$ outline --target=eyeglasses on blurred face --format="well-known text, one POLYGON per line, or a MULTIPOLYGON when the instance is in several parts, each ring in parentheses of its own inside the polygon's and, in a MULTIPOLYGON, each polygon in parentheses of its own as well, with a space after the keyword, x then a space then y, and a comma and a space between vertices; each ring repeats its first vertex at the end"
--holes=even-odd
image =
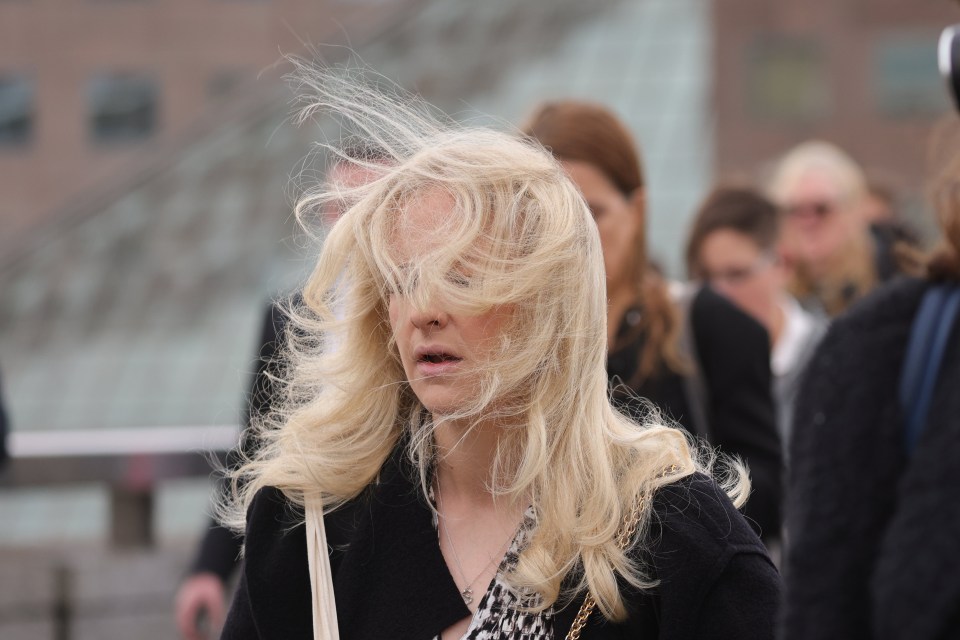
POLYGON ((816 201, 800 202, 786 205, 783 209, 786 217, 790 219, 801 220, 817 219, 821 220, 827 217, 837 210, 837 203, 826 200, 814 200, 816 201))
POLYGON ((705 283, 717 286, 722 289, 727 287, 734 288, 740 287, 746 284, 762 271, 776 262, 777 258, 773 252, 765 252, 748 264, 738 265, 732 265, 713 270, 702 268, 700 272, 700 279, 705 283))

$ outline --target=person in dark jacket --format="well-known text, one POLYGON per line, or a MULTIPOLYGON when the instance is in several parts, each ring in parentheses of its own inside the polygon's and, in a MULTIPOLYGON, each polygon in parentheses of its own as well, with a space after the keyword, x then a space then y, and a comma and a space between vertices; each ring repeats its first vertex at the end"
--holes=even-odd
MULTIPOLYGON (((746 187, 718 186, 708 195, 699 208, 688 235, 686 255, 689 276, 695 281, 706 282, 767 328, 772 344, 770 367, 773 375, 774 395, 777 407, 777 422, 783 446, 788 443, 794 405, 803 371, 826 330, 826 321, 805 310, 785 289, 787 273, 778 250, 782 217, 776 206, 757 191, 746 187)), ((789 450, 784 449, 784 458, 789 458, 789 450)))
POLYGON ((640 155, 626 126, 605 106, 568 100, 544 104, 536 110, 523 130, 552 151, 586 199, 598 227, 604 254, 608 308, 608 373, 615 396, 630 412, 642 411, 649 400, 690 431, 705 438, 726 454, 739 456, 749 467, 754 489, 744 511, 756 531, 765 538, 779 538, 783 462, 772 390, 769 335, 759 323, 708 287, 697 291, 691 299, 672 300, 666 284, 647 261, 645 187, 640 155))
MULTIPOLYGON (((223 510, 227 523, 246 529, 244 571, 224 629, 224 639, 329 637, 332 629, 342 638, 555 638, 574 628, 584 638, 602 638, 633 628, 658 638, 771 637, 780 579, 762 544, 738 511, 750 484, 745 469, 731 461, 721 489, 683 431, 660 423, 653 412, 636 421, 618 411, 608 397, 604 359, 606 348, 606 292, 600 241, 590 211, 557 162, 538 145, 493 130, 461 129, 362 85, 322 72, 308 72, 307 83, 320 93, 306 109, 331 108, 395 154, 379 179, 348 191, 353 203, 328 236, 298 309, 293 310, 282 404, 258 433, 256 455, 235 472, 235 499, 223 510)), ((328 196, 311 192, 297 210, 308 213, 328 196)))
POLYGON ((898 280, 877 290, 836 320, 820 347, 807 373, 797 404, 787 518, 790 543, 786 566, 787 594, 783 623, 785 639, 881 639, 940 640, 960 637, 960 473, 960 322, 954 321, 948 337, 925 426, 912 452, 905 446, 906 416, 911 410, 899 404, 898 395, 911 328, 926 292, 936 285, 960 286, 960 131, 955 127, 948 139, 952 155, 935 186, 935 203, 947 241, 928 263, 926 278, 898 280))

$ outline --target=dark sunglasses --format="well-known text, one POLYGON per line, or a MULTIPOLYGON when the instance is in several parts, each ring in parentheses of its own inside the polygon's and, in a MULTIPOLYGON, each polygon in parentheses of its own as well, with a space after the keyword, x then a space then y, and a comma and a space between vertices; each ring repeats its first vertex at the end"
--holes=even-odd
POLYGON ((827 201, 813 201, 784 206, 784 211, 787 216, 791 218, 812 216, 822 219, 831 214, 837 208, 834 203, 827 201))

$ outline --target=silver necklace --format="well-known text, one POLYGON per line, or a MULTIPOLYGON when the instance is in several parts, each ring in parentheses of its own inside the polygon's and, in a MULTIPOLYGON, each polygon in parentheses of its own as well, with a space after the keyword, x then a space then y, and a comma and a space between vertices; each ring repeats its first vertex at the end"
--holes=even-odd
POLYGON ((474 594, 472 588, 473 584, 484 574, 498 556, 501 557, 505 554, 509 543, 513 540, 513 536, 509 537, 505 543, 501 546, 496 556, 490 558, 488 562, 478 574, 472 580, 468 581, 465 574, 455 546, 446 526, 443 526, 442 501, 438 474, 436 480, 436 494, 438 518, 437 526, 439 535, 442 526, 443 532, 453 553, 456 566, 465 585, 460 594, 466 604, 469 605, 474 601, 474 594))

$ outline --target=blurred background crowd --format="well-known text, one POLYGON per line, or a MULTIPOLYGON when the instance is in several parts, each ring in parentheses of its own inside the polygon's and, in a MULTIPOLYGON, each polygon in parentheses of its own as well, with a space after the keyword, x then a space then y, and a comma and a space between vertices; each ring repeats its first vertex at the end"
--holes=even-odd
POLYGON ((781 546, 779 497, 779 476, 790 464, 794 410, 803 372, 831 323, 877 286, 915 267, 917 252, 935 246, 939 234, 927 195, 936 143, 949 135, 953 108, 937 67, 937 39, 943 27, 960 20, 960 7, 946 0, 792 0, 526 0, 136 0, 96 1, 11 0, 0 3, 0 415, 10 454, 0 475, 0 638, 181 638, 174 612, 196 619, 185 599, 220 599, 233 563, 210 559, 208 530, 213 484, 201 448, 223 456, 248 418, 251 383, 270 348, 277 318, 264 314, 270 300, 296 290, 318 248, 296 228, 291 202, 329 170, 330 160, 312 154, 311 142, 341 136, 334 121, 294 125, 290 116, 296 89, 284 81, 284 54, 315 56, 335 64, 354 57, 456 118, 524 131, 549 145, 581 188, 600 225, 609 275, 623 270, 623 304, 611 283, 611 376, 618 351, 634 354, 617 380, 632 383, 695 431, 696 392, 650 373, 673 368, 668 346, 646 363, 634 353, 681 330, 684 314, 692 319, 707 394, 718 396, 742 356, 736 344, 712 366, 704 326, 719 321, 699 299, 683 302, 691 283, 706 284, 767 333, 770 348, 761 357, 774 404, 729 418, 738 424, 765 423, 775 438, 739 438, 759 491, 751 517, 773 552, 781 546), (598 137, 615 128, 641 182, 621 184, 615 160, 580 149, 570 130, 594 126, 598 137), (601 105, 619 124, 566 113, 563 106, 601 105), (617 202, 642 187, 642 207, 618 219, 617 202), (211 579, 204 596, 177 593, 199 571, 211 579), (603 226, 623 241, 626 257, 614 258, 603 226), (638 346, 633 328, 654 328, 638 346))

